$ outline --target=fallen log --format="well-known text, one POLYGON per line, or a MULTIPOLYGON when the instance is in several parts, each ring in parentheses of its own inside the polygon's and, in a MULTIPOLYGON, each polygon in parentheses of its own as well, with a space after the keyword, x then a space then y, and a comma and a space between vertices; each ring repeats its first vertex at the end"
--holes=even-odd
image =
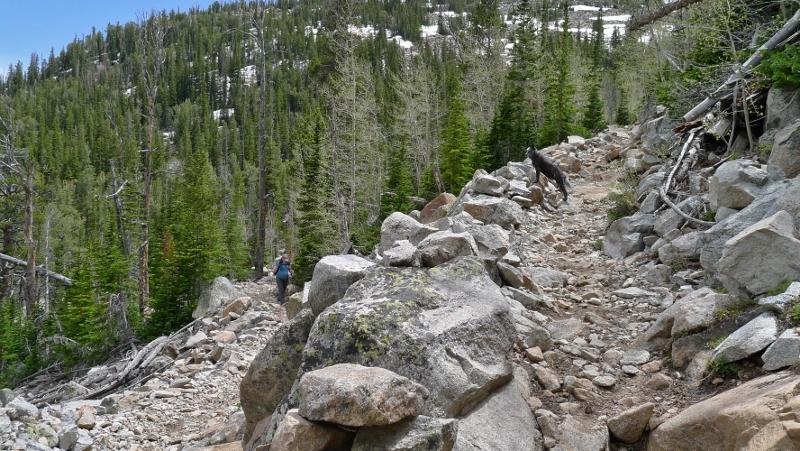
POLYGON ((726 81, 697 105, 688 112, 682 118, 684 122, 692 122, 702 117, 710 109, 725 97, 730 96, 737 83, 753 70, 762 60, 767 51, 772 50, 792 37, 796 31, 800 28, 800 9, 798 9, 790 19, 786 22, 782 28, 760 47, 740 66, 730 75, 726 81))
MULTIPOLYGON (((48 270, 41 266, 37 266, 36 269, 37 273, 44 275, 49 278, 60 282, 66 285, 72 285, 73 283, 72 279, 58 273, 48 270)), ((0 261, 4 261, 12 264, 17 266, 27 267, 27 262, 23 260, 4 254, 0 253, 0 261)))
POLYGON ((627 26, 627 34, 634 32, 645 26, 662 18, 670 14, 671 13, 684 8, 702 0, 679 0, 668 4, 659 9, 638 17, 633 17, 627 26))
POLYGON ((712 226, 716 223, 698 219, 691 216, 682 211, 677 205, 672 202, 667 193, 668 192, 674 176, 680 166, 683 159, 687 151, 694 139, 696 134, 703 127, 697 127, 691 131, 689 136, 675 164, 669 174, 663 186, 659 190, 660 198, 674 211, 687 220, 703 226, 712 226))

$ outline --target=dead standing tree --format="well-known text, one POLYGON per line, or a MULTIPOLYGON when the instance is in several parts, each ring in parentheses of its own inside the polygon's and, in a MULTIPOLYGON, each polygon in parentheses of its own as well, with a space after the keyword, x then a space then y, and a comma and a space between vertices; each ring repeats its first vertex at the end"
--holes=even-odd
POLYGON ((138 275, 139 297, 138 301, 140 314, 144 314, 145 306, 149 297, 149 221, 152 202, 153 164, 153 154, 155 150, 155 138, 158 125, 157 108, 158 91, 165 60, 165 48, 166 28, 164 18, 152 12, 148 17, 143 19, 141 25, 142 30, 137 43, 141 56, 140 69, 141 96, 143 104, 142 112, 145 122, 145 134, 146 138, 143 161, 143 169, 141 233, 142 237, 139 252, 138 275))
POLYGON ((10 190, 17 189, 22 191, 24 198, 24 219, 23 232, 26 250, 25 271, 23 293, 24 310, 27 317, 32 315, 37 299, 36 243, 34 239, 33 221, 34 205, 34 173, 33 162, 27 150, 18 146, 18 142, 22 129, 22 125, 15 117, 13 109, 4 106, 0 114, 0 153, 0 184, 8 186, 10 190))

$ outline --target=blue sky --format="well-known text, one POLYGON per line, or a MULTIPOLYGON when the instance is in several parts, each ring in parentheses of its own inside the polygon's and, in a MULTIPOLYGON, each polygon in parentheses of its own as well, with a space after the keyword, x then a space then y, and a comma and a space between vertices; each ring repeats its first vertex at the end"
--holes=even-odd
POLYGON ((195 5, 204 8, 213 3, 213 0, 0 0, 0 73, 5 73, 9 64, 14 64, 20 59, 27 68, 31 53, 37 52, 43 59, 47 57, 51 48, 55 49, 56 54, 76 36, 80 37, 90 33, 93 26, 102 31, 108 23, 123 23, 137 19, 140 13, 154 10, 177 10, 186 11, 195 5))

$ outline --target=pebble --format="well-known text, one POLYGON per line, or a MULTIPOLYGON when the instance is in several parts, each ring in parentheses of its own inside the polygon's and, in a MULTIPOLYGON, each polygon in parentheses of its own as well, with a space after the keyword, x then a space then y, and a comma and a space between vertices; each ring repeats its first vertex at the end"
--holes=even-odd
POLYGON ((613 377, 608 375, 603 375, 592 378, 592 382, 597 386, 607 388, 613 387, 618 381, 613 377))

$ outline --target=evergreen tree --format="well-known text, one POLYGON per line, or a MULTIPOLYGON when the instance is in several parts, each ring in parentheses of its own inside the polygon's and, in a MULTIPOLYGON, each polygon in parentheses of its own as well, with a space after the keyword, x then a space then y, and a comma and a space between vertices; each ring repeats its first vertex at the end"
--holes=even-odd
POLYGON ((565 2, 561 34, 557 42, 555 68, 549 75, 545 103, 545 117, 540 137, 540 146, 543 147, 564 141, 574 129, 574 117, 575 111, 574 98, 574 88, 570 80, 570 59, 572 51, 572 37, 569 30, 569 16, 566 2, 565 2))
POLYGON ((381 200, 381 209, 382 217, 385 217, 396 211, 403 212, 409 212, 415 207, 410 198, 413 194, 413 187, 410 170, 405 148, 401 146, 396 149, 390 154, 388 178, 386 184, 386 189, 381 200))
POLYGON ((457 193, 470 178, 475 168, 472 167, 472 153, 469 130, 463 103, 460 97, 459 88, 455 87, 451 96, 443 134, 443 143, 441 153, 441 176, 446 190, 457 193))
POLYGON ((302 284, 310 280, 315 265, 322 257, 335 251, 336 235, 336 224, 333 213, 330 178, 323 154, 326 144, 325 138, 327 132, 321 112, 314 110, 306 125, 307 130, 302 149, 305 174, 299 204, 298 232, 299 240, 299 251, 294 263, 295 280, 302 284))

